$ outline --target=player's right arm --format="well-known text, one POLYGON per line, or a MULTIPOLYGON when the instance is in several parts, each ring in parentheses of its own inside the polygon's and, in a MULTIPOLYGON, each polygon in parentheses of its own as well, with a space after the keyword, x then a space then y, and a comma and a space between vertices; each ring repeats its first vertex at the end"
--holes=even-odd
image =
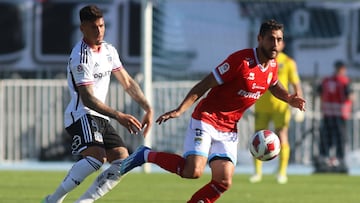
POLYGON ((183 113, 190 107, 201 97, 210 89, 218 85, 218 83, 213 74, 214 73, 211 73, 208 75, 202 80, 195 85, 188 93, 184 99, 179 106, 175 109, 165 113, 163 115, 159 116, 157 120, 155 121, 159 124, 160 124, 167 121, 168 119, 172 118, 176 118, 180 116, 183 113))
POLYGON ((78 91, 82 101, 85 106, 99 113, 107 116, 111 118, 115 119, 122 125, 126 128, 127 128, 130 133, 133 134, 141 130, 142 126, 140 122, 133 116, 132 115, 123 113, 114 109, 102 102, 94 96, 93 91, 93 86, 94 85, 91 84, 87 85, 83 85, 77 86, 78 91))

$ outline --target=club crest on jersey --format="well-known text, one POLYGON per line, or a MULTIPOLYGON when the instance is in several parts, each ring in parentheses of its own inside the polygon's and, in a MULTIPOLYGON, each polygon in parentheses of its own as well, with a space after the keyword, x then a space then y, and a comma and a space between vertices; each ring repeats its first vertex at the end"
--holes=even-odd
POLYGON ((220 66, 218 68, 219 73, 222 75, 227 72, 230 68, 230 65, 227 63, 225 63, 220 66))
POLYGON ((273 73, 271 72, 270 72, 267 79, 267 84, 271 84, 270 83, 273 77, 273 73))
POLYGON ((111 56, 107 56, 107 59, 110 64, 112 61, 112 57, 111 56))

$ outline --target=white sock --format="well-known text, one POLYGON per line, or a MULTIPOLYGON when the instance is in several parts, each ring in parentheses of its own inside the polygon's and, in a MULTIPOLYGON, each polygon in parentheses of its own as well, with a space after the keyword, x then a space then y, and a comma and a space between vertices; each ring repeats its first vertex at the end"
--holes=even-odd
POLYGON ((68 193, 76 187, 88 176, 99 169, 102 165, 102 162, 92 157, 87 156, 74 164, 63 181, 53 194, 48 197, 48 202, 51 203, 61 203, 68 193))
POLYGON ((117 160, 112 162, 109 168, 104 171, 100 174, 89 188, 76 202, 77 203, 91 203, 103 196, 110 191, 119 183, 121 179, 120 172, 120 168, 122 160, 117 160))

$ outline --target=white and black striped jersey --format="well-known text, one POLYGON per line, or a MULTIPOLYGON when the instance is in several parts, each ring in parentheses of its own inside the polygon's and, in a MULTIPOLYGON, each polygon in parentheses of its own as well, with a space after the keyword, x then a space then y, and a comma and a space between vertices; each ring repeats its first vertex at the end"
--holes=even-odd
POLYGON ((108 117, 92 110, 85 106, 84 105, 77 90, 77 86, 89 85, 93 85, 93 92, 95 97, 104 103, 107 95, 109 87, 111 72, 119 70, 123 67, 116 49, 110 44, 103 42, 99 51, 94 51, 82 40, 76 44, 72 50, 68 63, 67 70, 67 80, 71 98, 70 102, 65 110, 64 121, 65 127, 67 127, 84 115, 89 114, 109 119, 108 117))

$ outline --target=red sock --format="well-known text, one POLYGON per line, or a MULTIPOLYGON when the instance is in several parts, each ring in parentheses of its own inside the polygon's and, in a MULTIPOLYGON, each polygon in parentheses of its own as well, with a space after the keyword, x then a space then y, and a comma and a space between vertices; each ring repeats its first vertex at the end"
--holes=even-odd
POLYGON ((150 151, 148 157, 148 162, 153 163, 168 171, 180 175, 178 176, 182 176, 182 174, 184 167, 185 163, 185 159, 182 157, 176 154, 174 154, 163 152, 158 152, 150 151))
POLYGON ((221 195, 223 193, 228 189, 227 187, 213 180, 210 182, 195 193, 192 197, 187 203, 197 203, 201 201, 201 200, 205 203, 214 203, 221 195))

